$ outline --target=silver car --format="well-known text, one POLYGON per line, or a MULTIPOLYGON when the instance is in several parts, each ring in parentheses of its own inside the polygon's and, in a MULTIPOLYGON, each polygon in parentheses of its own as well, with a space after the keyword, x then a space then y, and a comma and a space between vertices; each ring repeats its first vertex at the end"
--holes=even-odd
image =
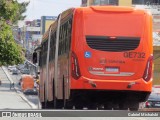
POLYGON ((12 70, 12 74, 18 74, 19 72, 16 68, 12 70))

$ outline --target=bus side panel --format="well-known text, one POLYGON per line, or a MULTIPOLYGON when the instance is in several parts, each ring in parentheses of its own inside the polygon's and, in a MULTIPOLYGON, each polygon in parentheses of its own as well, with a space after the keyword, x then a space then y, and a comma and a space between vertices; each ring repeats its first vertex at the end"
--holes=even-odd
POLYGON ((53 99, 53 91, 54 93, 53 88, 53 72, 54 74, 53 69, 53 62, 50 62, 49 65, 49 75, 48 88, 48 101, 52 101, 53 99))
POLYGON ((69 97, 69 84, 68 73, 69 75, 68 68, 68 57, 67 57, 68 55, 66 54, 61 56, 60 55, 58 62, 58 83, 57 87, 58 85, 58 89, 57 92, 58 90, 57 98, 59 99, 63 99, 63 97, 66 99, 70 98, 69 97))
POLYGON ((63 100, 69 99, 70 91, 70 87, 69 74, 69 70, 70 68, 69 63, 70 57, 69 57, 71 52, 70 51, 70 43, 72 36, 71 38, 72 32, 71 34, 72 30, 72 19, 73 9, 70 10, 63 13, 62 14, 61 20, 60 35, 59 46, 58 50, 59 48, 58 61, 58 79, 57 84, 58 82, 57 86, 58 88, 57 93, 58 91, 57 96, 57 98, 60 99, 65 99, 63 100))
POLYGON ((58 71, 57 84, 57 98, 59 99, 63 99, 63 67, 62 69, 63 65, 63 61, 61 60, 63 60, 60 56, 58 59, 58 71))
POLYGON ((44 67, 41 67, 40 70, 40 86, 39 87, 40 91, 39 95, 41 103, 42 102, 44 102, 44 96, 45 98, 44 94, 45 90, 44 84, 45 86, 44 81, 46 78, 45 72, 46 74, 45 70, 46 71, 44 67))
POLYGON ((69 66, 69 56, 67 53, 65 56, 64 69, 64 85, 65 89, 64 87, 65 95, 65 99, 69 99, 70 93, 70 88, 69 75, 69 68, 68 70, 69 66))

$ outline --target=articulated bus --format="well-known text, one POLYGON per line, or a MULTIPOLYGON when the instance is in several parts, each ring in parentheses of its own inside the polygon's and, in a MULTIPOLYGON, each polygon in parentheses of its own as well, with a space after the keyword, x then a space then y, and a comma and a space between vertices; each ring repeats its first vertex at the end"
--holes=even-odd
POLYGON ((90 7, 71 8, 65 11, 60 14, 57 19, 50 27, 48 31, 44 34, 40 49, 40 64, 40 89, 39 93, 40 99, 44 108, 53 108, 51 107, 59 108, 63 107, 68 108, 72 108, 73 106, 77 109, 81 109, 85 107, 92 109, 102 106, 105 109, 115 108, 113 109, 126 109, 137 110, 139 103, 145 101, 148 97, 151 91, 152 83, 152 63, 153 59, 152 36, 152 15, 147 11, 130 7, 110 6, 92 6, 90 7))

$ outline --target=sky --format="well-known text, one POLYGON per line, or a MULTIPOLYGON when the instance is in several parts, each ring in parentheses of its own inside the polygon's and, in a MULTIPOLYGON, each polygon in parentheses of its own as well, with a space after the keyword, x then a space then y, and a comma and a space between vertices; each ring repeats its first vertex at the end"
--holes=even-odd
POLYGON ((24 20, 29 20, 40 19, 42 15, 43 16, 58 16, 59 14, 60 13, 65 10, 72 7, 79 7, 81 4, 81 0, 18 0, 18 2, 30 1, 30 4, 28 5, 26 13, 23 15, 27 15, 26 19, 24 20))

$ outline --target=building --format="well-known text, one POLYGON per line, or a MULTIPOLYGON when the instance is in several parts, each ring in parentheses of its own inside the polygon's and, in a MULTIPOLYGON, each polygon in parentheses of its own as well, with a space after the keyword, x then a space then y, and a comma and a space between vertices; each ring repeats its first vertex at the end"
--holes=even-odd
POLYGON ((29 60, 30 59, 30 55, 38 45, 40 45, 42 37, 42 35, 40 33, 41 20, 39 19, 35 19, 37 20, 30 21, 26 21, 22 22, 24 23, 20 22, 18 30, 19 30, 19 39, 20 43, 26 50, 26 56, 29 60))
POLYGON ((57 18, 56 16, 42 16, 41 19, 41 35, 43 35, 48 29, 51 24, 54 23, 57 18))
POLYGON ((140 5, 160 5, 160 0, 82 0, 82 5, 80 6, 84 6, 99 5, 112 5, 127 6, 132 6, 133 4, 140 5))
POLYGON ((132 0, 82 0, 82 5, 80 6, 85 6, 98 5, 122 5, 131 6, 132 2, 132 0))
POLYGON ((41 40, 43 34, 47 31, 49 27, 57 18, 56 16, 42 16, 41 19, 36 19, 32 21, 19 21, 19 26, 18 24, 19 28, 20 36, 19 40, 23 43, 23 48, 24 46, 27 50, 32 42, 33 45, 37 40, 40 40, 40 41, 37 42, 40 43, 41 43, 41 40))
POLYGON ((33 20, 31 24, 31 26, 40 27, 41 27, 41 19, 35 19, 37 20, 33 20))
POLYGON ((19 21, 18 27, 16 28, 15 26, 14 31, 14 33, 18 33, 14 35, 15 37, 16 43, 18 40, 18 43, 22 45, 26 50, 26 57, 30 55, 34 50, 35 48, 41 44, 42 37, 44 33, 48 30, 49 26, 55 21, 57 17, 53 16, 42 16, 41 19, 36 19, 32 21, 19 21))

